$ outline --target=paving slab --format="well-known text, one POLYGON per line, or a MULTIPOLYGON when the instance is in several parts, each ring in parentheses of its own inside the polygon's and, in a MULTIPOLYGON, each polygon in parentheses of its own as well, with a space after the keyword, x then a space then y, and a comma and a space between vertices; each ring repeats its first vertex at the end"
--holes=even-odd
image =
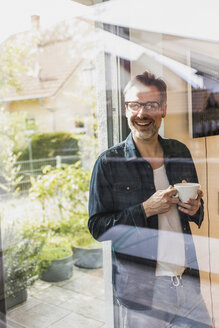
POLYGON ((35 295, 32 296, 37 300, 45 303, 55 305, 57 306, 64 303, 70 299, 74 297, 74 292, 70 290, 59 287, 59 286, 54 285, 44 290, 42 290, 35 295))
POLYGON ((19 307, 8 313, 7 317, 12 320, 12 321, 22 325, 28 328, 46 328, 50 325, 63 318, 71 313, 69 310, 64 309, 57 306, 51 305, 46 303, 40 302, 41 303, 37 304, 29 309, 25 311, 24 311, 22 307, 19 307))
POLYGON ((60 306, 72 312, 80 314, 88 318, 94 319, 102 322, 103 324, 105 321, 105 302, 102 300, 74 292, 72 297, 66 302, 63 302, 60 306))
POLYGON ((87 276, 82 276, 69 281, 64 284, 63 284, 62 288, 72 290, 79 293, 86 295, 95 297, 99 298, 103 300, 104 298, 104 284, 103 280, 98 277, 89 275, 89 277, 87 276))
POLYGON ((75 267, 73 277, 65 281, 57 283, 49 283, 39 280, 34 285, 28 292, 28 298, 26 302, 8 311, 7 318, 8 323, 8 328, 60 328, 70 327, 81 328, 105 328, 105 311, 104 292, 103 269, 88 270, 75 267))
POLYGON ((26 327, 17 323, 7 319, 7 328, 26 328, 26 327))
POLYGON ((27 301, 11 309, 9 309, 7 313, 9 314, 9 313, 13 312, 17 309, 19 309, 19 310, 24 312, 41 303, 41 302, 34 298, 35 297, 30 296, 29 292, 28 291, 28 296, 27 301))
POLYGON ((102 280, 103 280, 103 268, 93 269, 85 269, 74 266, 73 270, 73 274, 71 278, 67 280, 60 282, 54 283, 57 285, 55 286, 60 286, 60 287, 64 286, 67 282, 69 282, 78 278, 82 278, 83 277, 88 279, 89 276, 93 276, 98 277, 102 280))
POLYGON ((96 320, 87 318, 81 315, 74 313, 71 314, 63 319, 62 319, 54 324, 50 325, 49 328, 66 328, 64 327, 71 328, 101 328, 103 325, 103 323, 96 320))

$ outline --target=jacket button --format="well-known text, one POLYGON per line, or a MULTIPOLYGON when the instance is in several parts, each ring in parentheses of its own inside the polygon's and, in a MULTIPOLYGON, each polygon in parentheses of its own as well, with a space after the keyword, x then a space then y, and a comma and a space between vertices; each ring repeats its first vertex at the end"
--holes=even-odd
POLYGON ((130 187, 128 185, 126 189, 129 190, 130 190, 130 187))

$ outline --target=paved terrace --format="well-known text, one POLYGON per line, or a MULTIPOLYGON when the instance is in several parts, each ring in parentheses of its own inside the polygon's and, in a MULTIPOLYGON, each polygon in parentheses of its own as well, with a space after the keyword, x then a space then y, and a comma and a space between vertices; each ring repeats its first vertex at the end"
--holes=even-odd
POLYGON ((105 309, 104 292, 103 269, 87 270, 78 268, 74 266, 73 275, 71 279, 57 283, 49 283, 38 280, 29 292, 27 301, 21 305, 19 305, 8 311, 7 318, 8 328, 86 328, 105 328, 105 309))
MULTIPOLYGON (((49 283, 38 280, 35 284, 29 291, 27 301, 21 305, 19 305, 8 311, 7 320, 8 324, 8 328, 93 328, 105 328, 105 305, 104 290, 103 269, 87 270, 78 268, 74 266, 73 275, 71 279, 57 283, 49 283)), ((219 282, 216 281, 212 283, 212 289, 214 296, 213 308, 211 308, 211 297, 208 281, 202 280, 202 292, 207 303, 210 315, 213 309, 215 324, 215 328, 219 328, 219 282)))

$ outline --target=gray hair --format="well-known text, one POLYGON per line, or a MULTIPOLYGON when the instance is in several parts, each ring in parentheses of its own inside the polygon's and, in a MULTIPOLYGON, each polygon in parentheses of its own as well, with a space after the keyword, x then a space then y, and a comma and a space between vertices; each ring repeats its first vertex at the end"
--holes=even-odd
POLYGON ((153 74, 149 72, 145 71, 145 72, 141 74, 136 76, 130 81, 128 83, 125 88, 123 92, 124 98, 128 90, 140 83, 143 85, 148 86, 153 86, 157 87, 158 91, 160 92, 161 98, 161 103, 164 104, 166 103, 167 99, 167 87, 165 82, 160 78, 158 78, 153 74))

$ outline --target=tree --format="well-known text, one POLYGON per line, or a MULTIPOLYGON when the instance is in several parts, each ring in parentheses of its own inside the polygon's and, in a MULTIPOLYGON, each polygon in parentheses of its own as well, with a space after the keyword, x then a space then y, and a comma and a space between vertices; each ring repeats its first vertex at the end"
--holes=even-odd
POLYGON ((11 37, 2 44, 0 48, 0 99, 3 98, 10 88, 15 88, 16 92, 20 92, 22 88, 22 84, 20 78, 22 74, 31 70, 32 66, 32 57, 33 53, 32 49, 36 43, 37 38, 32 34, 25 35, 23 34, 19 34, 11 37))

